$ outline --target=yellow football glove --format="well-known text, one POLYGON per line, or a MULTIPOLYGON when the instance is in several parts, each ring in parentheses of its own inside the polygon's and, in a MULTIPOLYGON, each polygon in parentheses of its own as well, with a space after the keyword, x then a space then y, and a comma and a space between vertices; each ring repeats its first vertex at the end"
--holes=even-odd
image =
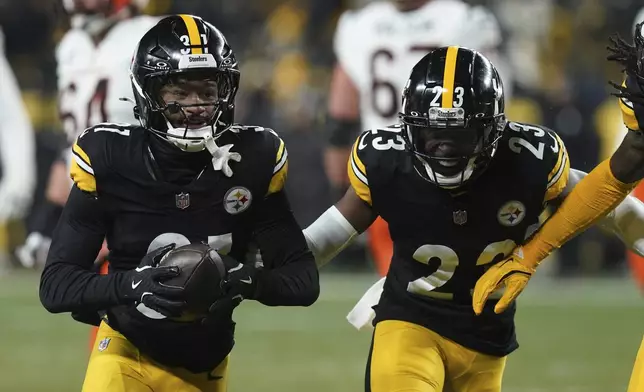
POLYGON ((530 278, 535 271, 535 267, 529 266, 523 258, 523 251, 521 247, 517 247, 514 251, 512 255, 489 268, 478 280, 475 286, 472 299, 472 303, 475 314, 480 315, 490 295, 499 288, 505 287, 505 291, 493 310, 498 314, 504 312, 507 308, 525 288, 530 278))

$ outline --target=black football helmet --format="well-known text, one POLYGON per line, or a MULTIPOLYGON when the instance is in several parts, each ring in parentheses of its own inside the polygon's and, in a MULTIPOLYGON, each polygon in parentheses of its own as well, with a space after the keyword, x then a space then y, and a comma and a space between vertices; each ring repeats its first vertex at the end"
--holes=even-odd
POLYGON ((206 138, 216 138, 233 124, 235 98, 239 85, 240 75, 234 54, 225 37, 217 28, 198 17, 190 15, 173 15, 164 18, 143 36, 135 52, 130 71, 135 100, 135 114, 144 128, 185 151, 204 151, 206 138), (160 95, 161 88, 180 79, 199 81, 216 85, 216 91, 210 101, 187 105, 176 102, 165 102, 160 95), (215 106, 211 116, 199 129, 189 126, 186 110, 215 106), (179 126, 173 125, 168 117, 168 113, 182 113, 186 125, 179 126))
POLYGON ((402 111, 399 115, 404 130, 403 135, 408 149, 414 156, 415 169, 421 177, 443 188, 451 189, 458 188, 471 181, 483 172, 494 155, 506 124, 504 112, 504 95, 502 82, 496 69, 488 59, 476 51, 456 46, 435 49, 422 58, 413 68, 403 93, 402 111))

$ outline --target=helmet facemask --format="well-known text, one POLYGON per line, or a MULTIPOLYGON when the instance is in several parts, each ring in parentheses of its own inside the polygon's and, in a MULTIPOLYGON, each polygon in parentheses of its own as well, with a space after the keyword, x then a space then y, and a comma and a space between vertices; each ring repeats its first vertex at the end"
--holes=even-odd
POLYGON ((154 73, 146 76, 143 81, 143 86, 139 86, 135 77, 133 81, 136 92, 145 98, 147 108, 140 114, 142 125, 159 137, 173 144, 183 151, 196 152, 205 150, 207 138, 216 139, 232 125, 232 111, 239 75, 235 71, 212 68, 198 68, 185 70, 154 73))
POLYGON ((466 119, 465 112, 462 108, 433 108, 425 115, 412 111, 409 115, 401 114, 401 121, 406 131, 404 136, 410 151, 414 156, 416 170, 422 178, 440 187, 447 189, 453 189, 461 187, 475 178, 483 172, 495 154, 506 122, 503 114, 485 117, 479 114, 466 119))

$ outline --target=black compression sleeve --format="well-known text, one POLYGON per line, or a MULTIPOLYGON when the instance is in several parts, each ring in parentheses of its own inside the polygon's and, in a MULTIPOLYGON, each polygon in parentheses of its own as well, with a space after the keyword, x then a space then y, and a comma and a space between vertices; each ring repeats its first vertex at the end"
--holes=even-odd
POLYGON ((79 313, 100 311, 119 304, 117 289, 121 274, 99 275, 91 271, 95 259, 101 247, 105 234, 105 218, 99 200, 74 186, 58 223, 54 231, 51 245, 40 283, 40 300, 47 310, 54 313, 65 312, 79 313))
POLYGON ((269 196, 264 200, 257 217, 256 229, 254 234, 262 255, 264 266, 257 274, 258 284, 255 299, 266 305, 273 306, 308 306, 315 302, 319 295, 319 277, 314 258, 308 247, 302 232, 291 211, 286 195, 283 190, 269 196))
POLYGON ((330 116, 328 116, 326 122, 327 122, 326 126, 328 134, 328 140, 329 144, 335 147, 351 147, 360 132, 360 127, 361 125, 359 120, 338 119, 330 116))

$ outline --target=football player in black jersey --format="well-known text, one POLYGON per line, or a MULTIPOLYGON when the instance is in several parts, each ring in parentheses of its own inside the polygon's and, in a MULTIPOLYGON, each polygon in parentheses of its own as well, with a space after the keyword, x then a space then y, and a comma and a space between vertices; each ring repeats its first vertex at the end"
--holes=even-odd
MULTIPOLYGON (((495 314, 493 300, 478 317, 472 309, 472 292, 479 277, 492 265, 505 258, 539 226, 539 217, 548 204, 562 198, 584 174, 571 169, 565 146, 556 133, 542 126, 508 121, 505 117, 503 83, 491 62, 477 51, 451 46, 433 50, 414 66, 404 91, 401 124, 363 132, 353 146, 348 171, 352 187, 339 202, 304 231, 319 266, 328 261, 379 215, 388 222, 394 246, 394 254, 388 275, 370 289, 348 317, 357 328, 372 322, 371 305, 375 305, 374 333, 366 373, 366 390, 376 392, 401 391, 461 391, 500 392, 506 356, 517 348, 514 323, 515 304, 504 313, 495 314)), ((642 244, 636 245, 637 233, 619 225, 612 216, 600 223, 607 228, 617 231, 631 248, 643 255, 642 244)), ((644 204, 630 197, 618 207, 621 214, 644 209, 644 204)))
POLYGON ((74 159, 71 170, 74 186, 57 227, 40 283, 40 299, 50 312, 71 312, 75 319, 100 326, 82 390, 89 392, 112 391, 226 391, 227 357, 234 344, 233 308, 243 299, 253 299, 270 306, 309 306, 320 293, 316 263, 292 214, 284 190, 288 162, 285 144, 271 129, 233 125, 234 104, 240 76, 233 51, 220 31, 200 18, 186 14, 165 17, 142 37, 132 62, 131 77, 136 102, 135 111, 142 125, 100 124, 84 131, 73 146, 74 159), (175 321, 187 307, 181 289, 163 285, 162 281, 179 273, 174 267, 157 267, 158 260, 173 247, 204 241, 221 254, 228 270, 225 286, 225 296, 212 305, 210 314, 194 322, 175 321), (92 263, 105 237, 109 248, 110 271, 106 276, 91 272, 92 263), (251 242, 260 246, 264 266, 244 262, 251 242))

